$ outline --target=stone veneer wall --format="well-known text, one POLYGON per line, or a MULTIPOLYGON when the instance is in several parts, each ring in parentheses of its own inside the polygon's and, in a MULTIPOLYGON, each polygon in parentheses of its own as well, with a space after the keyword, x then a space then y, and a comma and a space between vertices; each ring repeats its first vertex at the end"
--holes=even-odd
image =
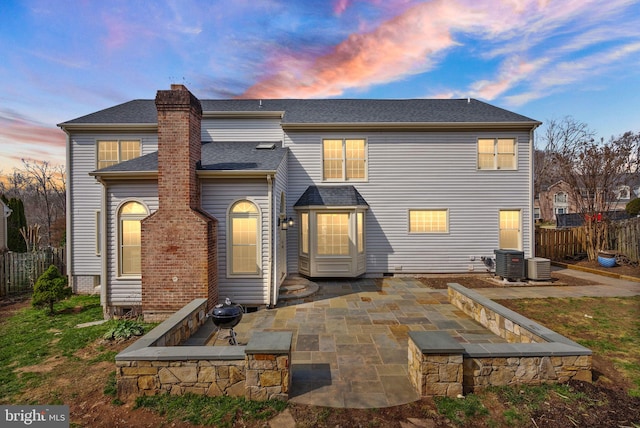
POLYGON ((455 397, 463 392, 463 349, 461 345, 457 344, 453 338, 445 332, 409 332, 410 338, 408 345, 408 370, 411 383, 421 396, 446 396, 455 397), (454 348, 445 348, 433 342, 441 342, 445 341, 454 348))
POLYGON ((444 332, 409 332, 409 374, 412 384, 422 396, 444 395, 456 396, 461 389, 466 393, 480 390, 490 386, 521 384, 563 383, 571 379, 592 382, 592 355, 591 351, 565 337, 458 284, 449 284, 448 296, 452 303, 492 332, 505 339, 508 343, 460 344, 444 332), (462 363, 462 378, 458 387, 457 374, 462 363))
POLYGON ((116 374, 119 400, 127 401, 141 395, 154 395, 164 393, 179 395, 190 393, 212 396, 243 396, 251 400, 287 399, 290 388, 290 371, 292 332, 256 332, 246 346, 178 346, 196 333, 206 319, 207 298, 194 300, 125 350, 116 356, 116 374))
POLYGON ((532 356, 494 357, 490 356, 469 358, 464 358, 463 369, 464 374, 463 384, 465 393, 476 392, 490 386, 520 384, 537 385, 545 383, 564 383, 572 379, 591 382, 592 378, 591 369, 591 355, 574 355, 572 356, 546 356, 542 357, 532 356))
POLYGON ((460 292, 453 288, 449 287, 448 292, 449 301, 486 328, 498 336, 503 338, 510 343, 545 343, 545 339, 527 329, 523 328, 511 319, 520 317, 520 315, 503 307, 504 311, 518 316, 505 316, 487 307, 482 301, 478 301, 460 292))

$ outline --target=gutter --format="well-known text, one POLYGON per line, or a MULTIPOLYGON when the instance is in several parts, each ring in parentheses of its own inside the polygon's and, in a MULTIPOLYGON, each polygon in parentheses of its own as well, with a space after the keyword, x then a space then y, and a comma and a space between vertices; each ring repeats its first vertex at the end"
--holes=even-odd
POLYGON ((423 129, 458 131, 463 129, 476 130, 480 129, 484 130, 497 129, 527 129, 532 130, 543 123, 536 121, 524 121, 522 122, 379 122, 319 123, 281 123, 282 128, 288 130, 312 130, 316 129, 353 130, 363 129, 370 130, 425 130, 423 129))
POLYGON ((273 215, 274 217, 273 208, 273 180, 271 175, 267 175, 266 178, 267 182, 268 204, 268 244, 268 270, 267 274, 268 292, 268 308, 272 308, 275 304, 273 297, 274 286, 273 281, 274 276, 273 273, 274 268, 273 263, 273 250, 272 246, 273 240, 273 215))

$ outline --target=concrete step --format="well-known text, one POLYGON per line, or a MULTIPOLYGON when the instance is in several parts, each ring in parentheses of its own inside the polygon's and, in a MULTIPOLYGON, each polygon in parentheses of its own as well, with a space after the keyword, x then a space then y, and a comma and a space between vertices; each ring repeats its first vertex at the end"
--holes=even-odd
POLYGON ((289 276, 284 281, 279 290, 279 301, 288 301, 296 299, 302 299, 313 295, 319 290, 319 286, 314 282, 300 276, 289 276))

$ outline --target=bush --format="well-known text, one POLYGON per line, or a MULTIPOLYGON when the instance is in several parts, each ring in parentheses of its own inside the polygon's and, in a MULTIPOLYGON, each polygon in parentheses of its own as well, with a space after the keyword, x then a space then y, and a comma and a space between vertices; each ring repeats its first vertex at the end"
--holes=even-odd
POLYGON ((66 277, 61 275, 57 268, 52 264, 37 280, 34 286, 34 290, 32 298, 32 305, 35 307, 43 307, 48 306, 50 315, 54 314, 53 304, 64 299, 72 295, 72 291, 70 287, 68 287, 68 281, 66 277))
POLYGON ((639 213, 640 215, 640 198, 636 198, 632 200, 626 205, 625 210, 630 216, 638 216, 639 213))

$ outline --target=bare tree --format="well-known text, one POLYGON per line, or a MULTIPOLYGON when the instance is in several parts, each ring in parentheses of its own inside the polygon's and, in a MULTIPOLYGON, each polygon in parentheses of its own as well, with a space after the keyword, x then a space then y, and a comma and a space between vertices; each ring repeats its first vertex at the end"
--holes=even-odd
POLYGON ((65 215, 65 175, 63 167, 51 165, 48 161, 41 162, 22 159, 24 171, 24 176, 40 201, 42 218, 41 220, 45 223, 46 231, 47 244, 52 244, 52 224, 60 217, 65 215))
POLYGON ((590 260, 595 259, 599 251, 607 249, 609 240, 608 233, 609 225, 608 212, 619 208, 618 204, 621 194, 621 189, 637 179, 639 163, 640 134, 626 133, 617 138, 595 140, 592 133, 587 126, 568 117, 561 121, 553 124, 553 132, 548 135, 554 139, 549 146, 548 155, 551 158, 559 178, 567 183, 570 189, 569 195, 575 203, 578 211, 583 217, 586 234, 587 252, 590 260))
POLYGON ((559 152, 565 153, 571 150, 575 150, 580 143, 588 141, 593 141, 595 134, 586 124, 578 121, 569 115, 561 119, 554 119, 548 120, 542 134, 537 136, 536 141, 537 141, 534 155, 534 194, 537 195, 546 187, 563 179, 563 172, 558 157, 559 152))

